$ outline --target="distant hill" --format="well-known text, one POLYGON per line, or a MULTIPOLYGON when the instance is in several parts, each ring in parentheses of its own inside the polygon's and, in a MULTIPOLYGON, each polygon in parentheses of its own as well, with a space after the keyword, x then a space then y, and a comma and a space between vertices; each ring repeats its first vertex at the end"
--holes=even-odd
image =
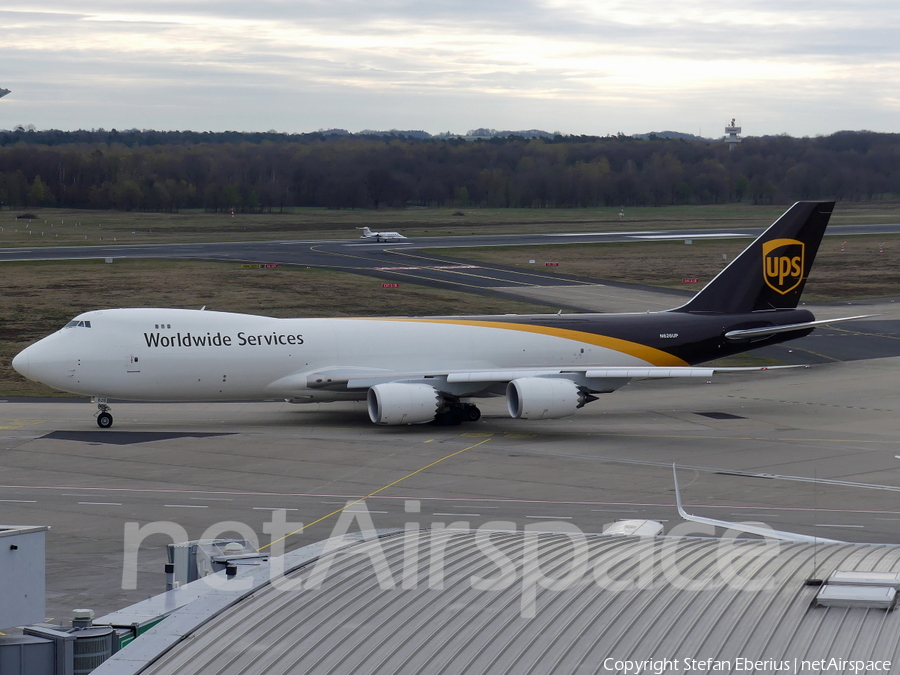
POLYGON ((718 139, 707 138, 696 135, 681 132, 669 131, 663 131, 659 132, 652 132, 641 134, 637 134, 632 137, 645 140, 664 139, 664 140, 681 139, 695 141, 701 141, 708 142, 718 139))
POLYGON ((536 129, 512 131, 510 130, 500 130, 483 128, 470 130, 465 134, 464 138, 504 138, 512 136, 517 136, 527 138, 553 138, 559 134, 559 132, 549 132, 536 129))
MULTIPOLYGON (((489 128, 478 128, 467 131, 464 135, 448 131, 432 135, 426 131, 418 130, 373 130, 369 129, 354 133, 343 129, 331 129, 318 131, 323 135, 388 137, 423 139, 444 139, 462 138, 467 140, 504 138, 517 137, 529 139, 543 138, 550 139, 568 136, 557 131, 551 132, 538 129, 518 130, 500 130, 489 128)), ((717 139, 706 138, 696 135, 673 131, 662 131, 634 135, 630 138, 646 140, 682 140, 709 142, 717 139)))
POLYGON ((420 130, 401 130, 393 129, 388 131, 370 130, 363 130, 353 135, 358 136, 376 136, 380 137, 387 136, 392 136, 409 138, 426 139, 434 137, 430 133, 420 130))
POLYGON ((337 135, 342 136, 361 136, 390 137, 424 139, 443 139, 460 138, 471 139, 507 138, 513 136, 527 138, 553 138, 561 134, 557 132, 551 132, 535 129, 514 131, 510 130, 500 130, 485 128, 470 130, 465 134, 454 133, 449 131, 433 135, 423 130, 403 130, 393 129, 385 131, 368 129, 356 133, 341 129, 318 130, 320 134, 327 136, 337 135))

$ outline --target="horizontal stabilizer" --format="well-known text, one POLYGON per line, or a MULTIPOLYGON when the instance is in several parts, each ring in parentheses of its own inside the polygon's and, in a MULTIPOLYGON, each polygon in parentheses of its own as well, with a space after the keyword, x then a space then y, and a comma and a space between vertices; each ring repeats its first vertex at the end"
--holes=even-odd
POLYGON ((874 317, 876 314, 863 315, 833 319, 821 320, 801 323, 735 330, 727 332, 724 337, 729 340, 738 340, 762 337, 775 334, 813 328, 820 326, 831 324, 874 317))
POLYGON ((840 544, 847 543, 842 541, 790 532, 775 530, 766 526, 749 523, 726 521, 692 515, 687 513, 683 508, 677 476, 676 467, 673 463, 673 476, 675 485, 676 501, 678 513, 684 520, 747 533, 768 538, 794 542, 820 544, 840 544))

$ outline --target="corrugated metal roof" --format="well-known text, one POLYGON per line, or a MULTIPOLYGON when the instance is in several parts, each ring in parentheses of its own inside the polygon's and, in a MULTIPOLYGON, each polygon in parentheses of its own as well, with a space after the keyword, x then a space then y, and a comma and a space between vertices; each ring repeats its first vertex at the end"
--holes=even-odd
MULTIPOLYGON (((818 586, 805 584, 807 578, 825 579, 834 569, 885 572, 900 572, 900 546, 835 544, 825 545, 689 538, 584 537, 582 574, 573 573, 574 540, 565 534, 483 533, 444 530, 392 536, 348 546, 327 557, 331 564, 320 588, 285 592, 269 584, 215 616, 141 672, 157 675, 240 675, 403 673, 608 673, 613 660, 679 659, 681 672, 686 659, 729 661, 733 665, 737 658, 775 662, 798 659, 900 660, 900 611, 814 606, 818 586), (536 552, 544 585, 523 581, 523 561, 536 552), (478 590, 473 578, 498 579, 515 569, 499 590, 478 590), (443 563, 442 589, 437 567, 430 564, 432 550, 443 563), (388 569, 372 563, 383 552, 388 569), (570 585, 551 581, 569 576, 570 585)), ((315 565, 308 565, 288 577, 308 584, 315 565)))

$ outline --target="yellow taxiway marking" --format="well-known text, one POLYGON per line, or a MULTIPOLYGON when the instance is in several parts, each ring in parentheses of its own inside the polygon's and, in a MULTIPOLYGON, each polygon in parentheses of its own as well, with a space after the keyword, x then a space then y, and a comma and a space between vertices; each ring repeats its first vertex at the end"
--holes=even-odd
POLYGON ((359 503, 405 480, 449 459, 481 445, 492 439, 487 438, 479 442, 463 449, 447 455, 400 478, 362 497, 343 506, 301 528, 267 544, 267 545, 260 547, 260 551, 265 550, 275 544, 303 531, 335 515, 340 513, 346 509, 359 503))
POLYGON ((899 336, 876 332, 854 331, 841 327, 835 326, 830 328, 836 332, 848 333, 848 335, 867 336, 876 336, 878 337, 896 340, 900 339, 899 336))
POLYGON ((537 437, 537 434, 500 432, 466 432, 459 435, 463 437, 480 437, 500 435, 504 438, 518 439, 531 438, 537 437))
POLYGON ((836 358, 823 354, 821 354, 813 350, 806 348, 794 346, 790 348, 799 352, 803 352, 822 358, 830 360, 832 362, 844 362, 840 359, 836 358))
POLYGON ((31 425, 40 423, 42 420, 5 420, 2 422, 0 422, 0 429, 16 429, 31 425))
POLYGON ((745 441, 758 441, 776 443, 805 442, 850 443, 899 445, 900 441, 896 440, 879 440, 844 438, 828 438, 764 437, 717 435, 685 435, 663 434, 634 434, 608 432, 595 434, 596 437, 626 438, 682 439, 745 441))

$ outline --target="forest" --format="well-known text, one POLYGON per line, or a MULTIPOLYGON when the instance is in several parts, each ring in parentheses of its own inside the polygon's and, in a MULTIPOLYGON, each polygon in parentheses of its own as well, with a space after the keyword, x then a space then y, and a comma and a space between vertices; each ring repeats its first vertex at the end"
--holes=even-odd
POLYGON ((728 203, 787 204, 803 199, 870 200, 896 199, 900 193, 900 134, 846 131, 818 138, 748 137, 731 151, 725 142, 663 138, 560 136, 549 138, 508 137, 472 140, 457 138, 421 138, 404 135, 162 132, 145 130, 39 131, 20 128, 0 132, 0 209, 19 209, 46 206, 134 211, 176 212, 182 209, 249 212, 276 211, 291 207, 322 207, 342 209, 418 206, 451 207, 547 207, 649 206, 728 203))

